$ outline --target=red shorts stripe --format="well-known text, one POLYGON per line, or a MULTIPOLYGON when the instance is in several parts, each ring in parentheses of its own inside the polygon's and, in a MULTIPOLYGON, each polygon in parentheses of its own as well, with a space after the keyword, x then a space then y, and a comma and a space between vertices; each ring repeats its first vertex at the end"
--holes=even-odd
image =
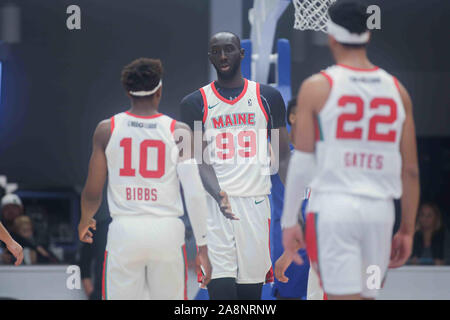
POLYGON ((103 300, 107 300, 107 296, 106 291, 107 290, 106 285, 106 280, 107 264, 108 252, 105 250, 103 266, 103 270, 102 285, 102 298, 103 300))
MULTIPOLYGON (((274 278, 273 267, 272 265, 270 269, 267 273, 266 276, 265 283, 270 283, 274 282, 274 278)), ((270 242, 270 227, 271 219, 268 219, 269 241, 269 255, 271 251, 270 242)))
POLYGON ((320 285, 323 289, 320 273, 318 257, 317 231, 317 227, 316 222, 317 218, 317 214, 311 212, 307 214, 306 221, 305 233, 306 247, 307 252, 310 259, 311 265, 317 273, 319 280, 320 285))

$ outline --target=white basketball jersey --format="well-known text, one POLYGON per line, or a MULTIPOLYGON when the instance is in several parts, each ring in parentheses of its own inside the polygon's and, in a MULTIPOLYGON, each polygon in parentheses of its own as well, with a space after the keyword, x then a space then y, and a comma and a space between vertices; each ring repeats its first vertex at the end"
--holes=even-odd
POLYGON ((377 67, 370 69, 357 69, 342 65, 334 65, 321 73, 327 77, 331 85, 331 89, 327 102, 318 115, 318 124, 316 128, 316 154, 318 166, 318 171, 310 187, 316 191, 325 191, 344 192, 378 198, 398 198, 402 195, 401 174, 402 161, 399 146, 405 114, 403 103, 399 92, 397 80, 385 71, 377 67))
POLYGON ((161 114, 145 117, 134 115, 128 112, 123 112, 111 117, 111 136, 105 151, 106 155, 108 171, 108 204, 112 216, 119 215, 136 215, 149 214, 159 216, 181 216, 183 212, 179 181, 177 176, 176 165, 177 148, 173 136, 175 121, 169 117, 161 114))
POLYGON ((245 197, 266 195, 270 193, 271 184, 269 171, 270 161, 267 136, 268 116, 261 101, 259 84, 255 82, 244 79, 245 83, 242 93, 233 100, 226 99, 219 94, 214 86, 214 82, 200 89, 203 99, 204 109, 203 120, 206 138, 208 142, 208 154, 221 187, 228 195, 245 197))

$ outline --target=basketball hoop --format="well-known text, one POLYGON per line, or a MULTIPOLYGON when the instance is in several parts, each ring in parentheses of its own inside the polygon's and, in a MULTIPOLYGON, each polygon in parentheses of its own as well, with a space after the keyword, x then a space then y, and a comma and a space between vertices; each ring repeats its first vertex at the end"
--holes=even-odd
POLYGON ((295 8, 295 18, 294 29, 303 30, 308 30, 321 31, 326 32, 326 24, 329 18, 327 11, 329 6, 337 0, 293 0, 295 8))

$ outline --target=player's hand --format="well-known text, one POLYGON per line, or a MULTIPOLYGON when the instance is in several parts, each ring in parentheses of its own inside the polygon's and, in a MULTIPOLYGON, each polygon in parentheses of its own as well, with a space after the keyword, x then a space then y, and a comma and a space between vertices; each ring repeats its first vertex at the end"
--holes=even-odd
POLYGON ((23 250, 22 246, 12 239, 11 240, 11 241, 6 244, 7 246, 8 251, 16 258, 16 262, 14 264, 17 266, 21 264, 23 260, 23 250))
POLYGON ((303 232, 299 224, 295 224, 297 225, 287 228, 283 229, 283 244, 287 257, 291 259, 296 263, 300 265, 303 264, 303 260, 299 254, 298 250, 305 247, 303 232))
POLYGON ((94 287, 91 278, 86 278, 82 280, 83 285, 86 296, 89 298, 89 297, 92 293, 94 291, 94 287))
POLYGON ((199 246, 198 249, 198 253, 196 259, 196 271, 198 275, 201 275, 201 278, 198 280, 202 282, 201 283, 200 288, 206 288, 207 284, 210 282, 212 273, 212 267, 209 259, 208 254, 207 246, 205 245, 203 246, 199 246))
POLYGON ((389 268, 397 268, 403 266, 411 255, 412 251, 413 235, 404 233, 400 231, 395 234, 395 235, 392 241, 391 255, 390 259, 389 268))
POLYGON ((94 230, 96 230, 96 220, 92 218, 86 221, 82 220, 81 220, 78 227, 79 239, 83 242, 92 244, 93 242, 93 234, 90 230, 91 227, 94 230))
POLYGON ((277 260, 275 263, 275 277, 281 282, 286 283, 290 280, 289 279, 285 274, 286 269, 287 269, 292 262, 292 260, 285 251, 283 254, 277 260))
POLYGON ((225 217, 231 220, 239 220, 232 211, 228 196, 226 192, 222 190, 219 192, 220 202, 219 206, 222 213, 225 217))

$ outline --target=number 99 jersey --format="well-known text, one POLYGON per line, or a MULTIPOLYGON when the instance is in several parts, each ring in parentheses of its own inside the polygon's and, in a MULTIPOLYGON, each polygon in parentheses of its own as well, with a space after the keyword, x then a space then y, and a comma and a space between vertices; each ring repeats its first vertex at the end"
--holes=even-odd
POLYGON ((176 170, 178 151, 173 136, 176 121, 160 113, 155 115, 143 117, 127 112, 123 112, 111 117, 111 136, 105 151, 108 170, 108 204, 112 217, 119 215, 137 215, 148 214, 167 217, 177 217, 183 214, 180 186, 176 170))
POLYGON ((370 69, 359 69, 337 64, 321 72, 329 81, 331 88, 329 96, 324 106, 317 116, 316 131, 316 160, 318 167, 317 173, 311 184, 311 188, 316 191, 323 191, 342 192, 383 199, 394 198, 400 198, 402 192, 401 177, 401 169, 402 161, 399 148, 405 114, 404 108, 396 78, 377 67, 370 69))
POLYGON ((200 89, 203 100, 204 110, 203 114, 204 136, 208 144, 208 155, 206 162, 209 160, 214 169, 221 188, 230 196, 250 197, 270 194, 271 183, 270 178, 270 156, 268 142, 268 117, 261 100, 259 83, 244 79, 244 88, 240 95, 233 100, 222 97, 215 87, 214 82, 200 89))

